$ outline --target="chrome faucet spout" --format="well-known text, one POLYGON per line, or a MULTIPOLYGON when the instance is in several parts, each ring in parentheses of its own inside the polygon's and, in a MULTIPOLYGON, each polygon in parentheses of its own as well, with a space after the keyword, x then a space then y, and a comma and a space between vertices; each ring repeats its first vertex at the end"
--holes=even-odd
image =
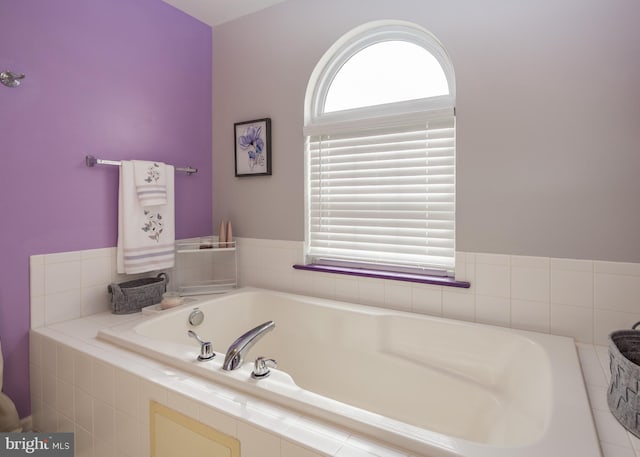
POLYGON ((227 351, 222 367, 225 370, 229 371, 238 369, 242 364, 247 353, 259 339, 267 333, 275 328, 275 323, 272 321, 268 321, 262 324, 261 324, 242 335, 232 343, 227 351))

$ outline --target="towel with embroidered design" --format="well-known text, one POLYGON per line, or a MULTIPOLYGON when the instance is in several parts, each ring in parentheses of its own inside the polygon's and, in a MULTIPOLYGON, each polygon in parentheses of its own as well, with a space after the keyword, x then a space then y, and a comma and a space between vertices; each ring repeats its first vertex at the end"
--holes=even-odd
POLYGON ((134 173, 136 193, 142 207, 146 207, 150 206, 167 205, 166 177, 167 173, 167 166, 161 162, 156 162, 132 160, 134 173))
POLYGON ((155 168, 163 169, 166 204, 147 206, 148 200, 143 204, 138 195, 136 174, 134 161, 126 161, 122 160, 120 168, 118 211, 117 273, 132 274, 171 268, 175 265, 175 210, 174 187, 174 167, 163 163, 161 167, 155 167, 156 162, 145 162, 155 168))

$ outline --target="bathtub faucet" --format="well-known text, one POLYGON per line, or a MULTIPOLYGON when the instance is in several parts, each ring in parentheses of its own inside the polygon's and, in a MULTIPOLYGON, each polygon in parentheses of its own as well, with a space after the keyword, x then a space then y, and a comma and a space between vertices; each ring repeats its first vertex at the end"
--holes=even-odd
POLYGON ((259 339, 267 333, 275 328, 275 323, 272 321, 268 321, 248 331, 232 343, 227 351, 222 368, 228 371, 235 370, 241 367, 245 356, 248 352, 259 339))

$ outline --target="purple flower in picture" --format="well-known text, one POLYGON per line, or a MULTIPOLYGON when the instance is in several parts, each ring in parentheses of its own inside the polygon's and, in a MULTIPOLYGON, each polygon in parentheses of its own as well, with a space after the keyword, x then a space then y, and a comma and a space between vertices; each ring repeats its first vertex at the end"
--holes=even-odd
POLYGON ((264 141, 260 137, 262 127, 251 126, 245 130, 245 134, 239 137, 239 143, 242 148, 245 149, 253 148, 256 154, 260 154, 264 146, 264 141))
POLYGON ((238 138, 238 142, 241 148, 247 150, 249 161, 249 166, 252 170, 256 164, 264 164, 264 159, 262 155, 264 147, 264 141, 261 137, 262 127, 250 126, 245 130, 244 135, 242 135, 238 138))

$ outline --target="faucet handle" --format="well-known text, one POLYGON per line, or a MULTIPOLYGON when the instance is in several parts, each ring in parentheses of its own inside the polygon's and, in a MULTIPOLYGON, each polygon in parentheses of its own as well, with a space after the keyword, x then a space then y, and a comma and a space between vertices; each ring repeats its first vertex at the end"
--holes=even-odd
POLYGON ((203 341, 197 334, 197 333, 192 330, 188 330, 188 335, 196 339, 201 345, 201 352, 197 359, 200 361, 205 361, 213 359, 215 357, 215 353, 213 352, 212 343, 208 341, 203 341))
POLYGON ((251 376, 255 379, 261 379, 265 378, 269 376, 271 372, 270 368, 274 368, 278 366, 276 360, 268 358, 261 357, 256 358, 254 365, 254 369, 251 376))
POLYGON ((201 346, 201 352, 199 356, 198 355, 198 360, 203 361, 210 360, 214 358, 215 357, 215 353, 213 352, 212 343, 210 342, 204 342, 201 346))

